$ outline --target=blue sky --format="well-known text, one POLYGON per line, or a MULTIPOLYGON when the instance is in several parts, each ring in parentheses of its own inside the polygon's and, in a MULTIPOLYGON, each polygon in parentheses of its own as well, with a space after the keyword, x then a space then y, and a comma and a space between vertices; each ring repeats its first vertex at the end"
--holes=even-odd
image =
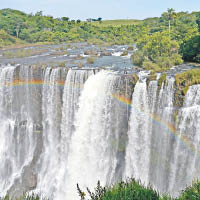
POLYGON ((69 19, 79 19, 84 20, 88 18, 96 18, 101 17, 104 19, 143 19, 149 17, 158 16, 169 8, 173 8, 177 11, 200 11, 200 0, 0 0, 0 9, 5 8, 9 8, 18 9, 26 12, 27 13, 34 13, 41 10, 46 14, 52 15, 55 17, 59 17, 66 16, 71 18, 69 19))

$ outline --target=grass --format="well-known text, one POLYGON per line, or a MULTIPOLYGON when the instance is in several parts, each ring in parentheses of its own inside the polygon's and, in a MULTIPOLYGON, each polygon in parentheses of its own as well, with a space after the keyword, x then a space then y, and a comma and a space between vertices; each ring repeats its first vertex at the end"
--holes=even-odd
POLYGON ((34 49, 20 49, 13 51, 5 51, 2 53, 3 57, 8 58, 20 58, 33 56, 48 52, 48 49, 38 48, 34 49))
MULTIPOLYGON (((39 196, 35 194, 30 195, 26 195, 24 194, 20 197, 14 199, 16 200, 42 200, 39 196)), ((7 195, 1 200, 15 200, 12 198, 10 198, 9 195, 7 195)), ((44 198, 43 200, 45 200, 44 198)))
POLYGON ((115 26, 115 27, 123 25, 136 25, 141 23, 141 21, 140 20, 130 19, 120 19, 116 20, 104 20, 100 23, 101 22, 90 22, 94 25, 104 27, 111 26, 115 26))

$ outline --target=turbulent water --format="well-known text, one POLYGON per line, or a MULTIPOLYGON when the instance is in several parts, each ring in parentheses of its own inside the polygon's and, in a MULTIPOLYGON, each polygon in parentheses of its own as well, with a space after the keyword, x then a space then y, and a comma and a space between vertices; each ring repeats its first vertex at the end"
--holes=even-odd
POLYGON ((12 66, 8 65, 0 67, 0 135, 1 139, 0 152, 0 197, 5 196, 7 192, 13 196, 17 196, 24 192, 32 191, 50 199, 62 200, 60 199, 78 200, 76 189, 77 182, 83 190, 87 187, 92 189, 99 179, 102 185, 109 185, 127 177, 134 177, 146 185, 150 184, 160 192, 168 192, 175 196, 187 185, 191 184, 193 179, 200 177, 200 92, 200 85, 191 86, 186 95, 182 108, 175 107, 175 95, 174 78, 168 77, 167 82, 159 86, 157 81, 148 82, 144 77, 139 75, 139 79, 134 86, 132 76, 109 71, 87 70, 80 70, 48 67, 44 69, 33 66, 12 66))

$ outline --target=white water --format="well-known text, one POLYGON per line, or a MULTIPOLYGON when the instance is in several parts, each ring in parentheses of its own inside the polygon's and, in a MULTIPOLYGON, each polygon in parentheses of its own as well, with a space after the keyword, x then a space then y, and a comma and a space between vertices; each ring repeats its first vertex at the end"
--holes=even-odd
POLYGON ((177 191, 188 185, 192 183, 193 179, 199 179, 200 177, 200 119, 200 85, 196 85, 190 87, 185 98, 183 108, 180 110, 178 118, 179 120, 177 131, 177 136, 175 146, 175 156, 173 168, 173 175, 171 179, 170 186, 171 184, 170 190, 177 195, 177 191))
POLYGON ((88 187, 94 187, 99 179, 103 185, 111 183, 115 177, 116 170, 118 162, 117 153, 118 155, 118 146, 120 134, 120 122, 121 124, 120 116, 117 116, 117 110, 120 105, 114 100, 113 96, 115 92, 115 85, 118 79, 118 77, 113 74, 103 71, 89 78, 85 84, 83 92, 80 98, 79 109, 76 116, 75 125, 76 130, 72 137, 67 168, 68 176, 66 180, 66 188, 64 196, 58 196, 58 200, 66 197, 69 199, 77 199, 76 188, 76 183, 79 183, 81 187, 85 188, 88 187))
POLYGON ((62 99, 61 92, 60 88, 58 84, 60 79, 60 68, 53 69, 47 68, 44 75, 44 80, 42 92, 43 97, 42 102, 43 129, 43 149, 39 163, 37 183, 37 190, 42 192, 42 195, 47 196, 55 191, 57 183, 56 176, 59 164, 60 144, 60 134, 61 114, 62 102, 61 104, 62 99))
MULTIPOLYGON (((36 145, 36 136, 34 132, 33 121, 33 115, 28 112, 30 108, 30 97, 29 95, 31 91, 29 87, 23 87, 25 94, 22 95, 20 89, 15 87, 13 84, 14 78, 17 68, 15 67, 8 66, 0 68, 0 128, 1 126, 0 133, 1 142, 0 151, 0 163, 1 161, 0 170, 0 196, 4 196, 9 190, 13 191, 18 192, 18 186, 23 188, 24 186, 19 183, 22 177, 25 172, 25 166, 28 166, 31 162, 33 158, 36 145), (16 186, 12 186, 15 182, 16 186)), ((23 67, 25 68, 19 70, 19 76, 23 76, 24 81, 31 80, 32 78, 30 73, 31 69, 23 67)), ((28 180, 24 179, 27 185, 32 184, 28 180)), ((31 172, 29 172, 30 178, 31 180, 31 172)))
POLYGON ((84 191, 86 187, 94 188, 99 179, 102 185, 109 185, 118 181, 122 178, 133 177, 140 180, 146 185, 150 182, 159 192, 169 192, 173 195, 178 195, 179 191, 191 183, 194 178, 199 178, 200 154, 199 146, 200 142, 200 86, 196 85, 189 88, 182 109, 174 108, 174 78, 168 78, 168 82, 159 88, 155 80, 147 84, 145 78, 148 74, 140 73, 140 78, 133 90, 131 83, 131 76, 126 76, 113 72, 103 71, 96 73, 92 70, 71 70, 67 71, 63 68, 47 68, 43 71, 37 67, 19 66, 6 66, 0 68, 0 136, 1 140, 0 153, 0 196, 4 196, 8 192, 15 195, 32 190, 46 197, 57 200, 66 199, 73 200, 78 199, 76 188, 77 182, 84 191), (131 107, 125 102, 133 91, 131 107))
POLYGON ((149 180, 148 176, 150 152, 151 132, 149 131, 149 127, 151 122, 151 118, 150 113, 148 102, 148 95, 147 90, 146 81, 138 81, 134 89, 134 92, 132 98, 132 107, 130 121, 130 130, 128 133, 128 137, 129 141, 127 146, 126 157, 126 176, 129 177, 133 176, 137 179, 142 179, 140 180, 144 183, 148 183, 149 180))

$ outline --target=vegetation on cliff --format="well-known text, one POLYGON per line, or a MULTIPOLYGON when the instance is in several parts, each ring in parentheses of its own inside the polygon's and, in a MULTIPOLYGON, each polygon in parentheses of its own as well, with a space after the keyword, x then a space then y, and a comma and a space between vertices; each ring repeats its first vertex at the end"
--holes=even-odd
POLYGON ((176 74, 175 83, 176 88, 175 101, 176 106, 181 107, 183 104, 184 98, 189 88, 189 86, 195 85, 196 84, 200 84, 200 69, 194 69, 178 74, 176 74))

